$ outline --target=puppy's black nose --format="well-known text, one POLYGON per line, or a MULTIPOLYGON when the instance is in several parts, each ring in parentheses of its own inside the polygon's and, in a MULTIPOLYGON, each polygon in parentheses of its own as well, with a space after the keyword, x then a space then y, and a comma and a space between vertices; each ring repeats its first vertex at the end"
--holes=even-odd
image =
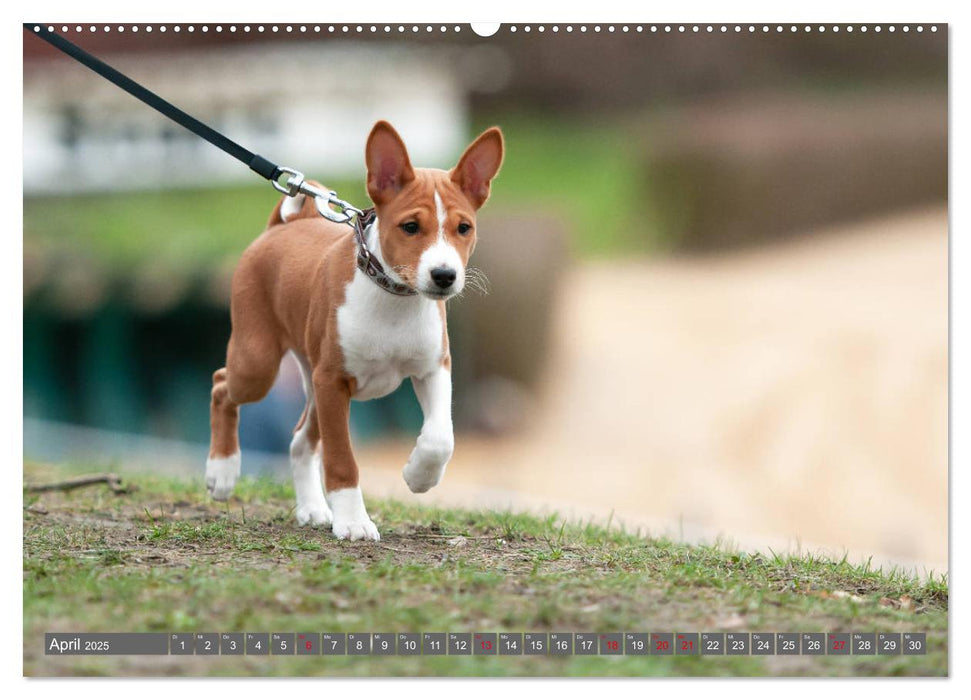
POLYGON ((438 267, 431 270, 431 276, 435 284, 442 289, 446 289, 452 286, 456 278, 456 272, 454 269, 445 267, 438 267))

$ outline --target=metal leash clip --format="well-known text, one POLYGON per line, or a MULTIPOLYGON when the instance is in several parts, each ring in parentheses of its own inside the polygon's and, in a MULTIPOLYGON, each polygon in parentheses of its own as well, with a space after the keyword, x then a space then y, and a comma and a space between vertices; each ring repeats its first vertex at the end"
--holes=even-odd
POLYGON ((292 197, 302 194, 313 197, 317 209, 320 215, 333 222, 353 225, 350 220, 355 216, 360 215, 364 212, 338 197, 335 191, 324 190, 307 183, 303 174, 294 169, 286 167, 279 167, 280 174, 289 174, 285 186, 279 182, 279 177, 271 181, 273 187, 282 193, 292 197), (337 207, 340 211, 335 211, 331 206, 337 207))
POLYGON ((304 184, 304 175, 300 172, 294 169, 286 167, 278 167, 276 176, 271 181, 272 186, 278 191, 291 197, 293 197, 300 193, 300 189, 304 184), (285 174, 289 176, 285 185, 280 183, 280 177, 285 174))

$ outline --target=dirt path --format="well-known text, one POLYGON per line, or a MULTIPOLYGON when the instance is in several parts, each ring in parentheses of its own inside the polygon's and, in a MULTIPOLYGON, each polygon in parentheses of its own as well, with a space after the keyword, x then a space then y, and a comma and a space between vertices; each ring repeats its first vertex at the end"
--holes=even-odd
MULTIPOLYGON (((522 436, 497 442, 462 437, 445 483, 426 497, 443 504, 547 508, 579 516, 618 520, 690 540, 724 537, 743 546, 812 549, 944 571, 947 566, 947 211, 935 209, 822 233, 802 241, 716 258, 583 265, 571 271, 560 301, 556 350, 550 361, 545 399, 522 436)), ((411 446, 401 442, 364 449, 365 487, 374 493, 411 499, 398 474, 411 446)))

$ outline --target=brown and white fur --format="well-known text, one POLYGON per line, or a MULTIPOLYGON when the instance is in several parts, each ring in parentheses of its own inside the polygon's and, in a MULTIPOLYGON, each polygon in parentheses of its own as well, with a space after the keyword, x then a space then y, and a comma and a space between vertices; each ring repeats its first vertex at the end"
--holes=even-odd
POLYGON ((387 395, 409 376, 424 414, 423 426, 402 476, 413 492, 424 492, 439 483, 453 451, 451 365, 446 324, 445 300, 463 290, 467 262, 476 242, 476 211, 484 204, 503 157, 503 139, 498 127, 485 131, 469 146, 452 171, 412 167, 403 141, 389 123, 381 121, 373 127, 365 148, 368 193, 375 205, 377 218, 365 232, 367 243, 390 277, 419 291, 415 296, 396 296, 378 286, 356 267, 357 248, 351 227, 321 218, 309 197, 283 198, 273 211, 266 230, 245 251, 233 276, 231 299, 232 330, 225 367, 214 372, 211 408, 211 445, 206 467, 206 486, 215 500, 228 499, 241 470, 237 428, 240 405, 261 400, 273 386, 283 354, 291 351, 300 366, 307 401, 289 448, 299 524, 331 525, 337 538, 379 540, 379 532, 366 511, 348 430, 349 400, 367 400, 387 395))

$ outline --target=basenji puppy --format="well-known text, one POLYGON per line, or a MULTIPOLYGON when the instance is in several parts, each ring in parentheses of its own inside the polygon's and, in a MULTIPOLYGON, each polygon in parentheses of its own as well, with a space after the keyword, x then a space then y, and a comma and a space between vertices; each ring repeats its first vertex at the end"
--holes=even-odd
POLYGON ((225 367, 214 372, 211 405, 211 444, 205 472, 208 491, 217 501, 229 498, 240 472, 241 459, 237 431, 240 405, 263 399, 274 383, 284 353, 292 352, 301 371, 307 401, 291 442, 290 453, 298 524, 331 525, 335 537, 353 540, 379 540, 379 533, 365 507, 349 433, 349 402, 386 396, 410 377, 424 416, 423 427, 402 474, 411 491, 421 494, 439 483, 453 452, 451 361, 446 324, 446 300, 461 292, 466 282, 466 265, 476 243, 476 213, 490 195, 490 184, 502 164, 504 146, 501 131, 494 127, 484 132, 467 148, 452 171, 412 167, 403 140, 390 124, 381 120, 373 127, 366 144, 367 190, 375 208, 359 231, 321 217, 310 197, 284 197, 275 207, 265 231, 245 250, 233 276, 231 294, 231 331, 225 367))

